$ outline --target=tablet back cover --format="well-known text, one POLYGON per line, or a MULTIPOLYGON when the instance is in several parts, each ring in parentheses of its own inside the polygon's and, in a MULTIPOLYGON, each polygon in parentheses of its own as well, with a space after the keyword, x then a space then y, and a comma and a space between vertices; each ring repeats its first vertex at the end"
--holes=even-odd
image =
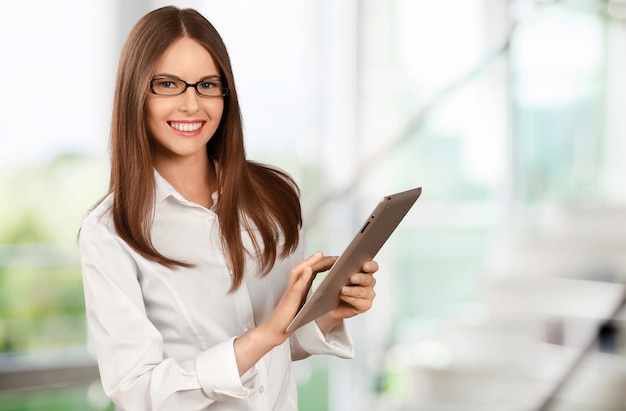
POLYGON ((287 329, 290 332, 330 311, 340 303, 339 293, 342 287, 347 284, 350 276, 355 273, 360 271, 362 264, 366 261, 373 259, 419 197, 422 190, 420 186, 414 189, 386 196, 382 199, 368 217, 346 249, 332 267, 325 278, 301 308, 287 329))

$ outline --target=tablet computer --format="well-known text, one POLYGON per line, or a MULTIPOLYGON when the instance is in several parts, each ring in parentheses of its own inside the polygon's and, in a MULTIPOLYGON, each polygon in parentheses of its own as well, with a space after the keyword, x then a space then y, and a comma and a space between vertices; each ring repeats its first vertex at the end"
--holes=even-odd
POLYGON ((288 327, 286 331, 291 332, 303 325, 314 320, 338 306, 340 302, 339 296, 341 288, 349 282, 349 277, 360 270, 364 262, 373 259, 413 205, 421 194, 422 189, 419 187, 414 189, 386 196, 381 200, 368 217, 346 249, 333 265, 323 280, 302 306, 288 327))

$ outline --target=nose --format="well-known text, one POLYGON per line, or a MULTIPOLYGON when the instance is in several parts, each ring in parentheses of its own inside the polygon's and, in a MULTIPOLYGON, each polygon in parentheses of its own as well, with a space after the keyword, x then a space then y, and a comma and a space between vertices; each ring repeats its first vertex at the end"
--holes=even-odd
POLYGON ((199 108, 199 104, 198 100, 199 96, 196 94, 196 90, 192 87, 188 87, 185 91, 181 96, 181 101, 179 109, 181 111, 189 113, 197 112, 199 108))

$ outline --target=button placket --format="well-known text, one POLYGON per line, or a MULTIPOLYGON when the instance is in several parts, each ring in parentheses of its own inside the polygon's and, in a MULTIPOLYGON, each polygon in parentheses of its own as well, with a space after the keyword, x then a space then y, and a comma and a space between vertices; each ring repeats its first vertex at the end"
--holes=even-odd
POLYGON ((239 326, 242 333, 245 334, 251 331, 255 327, 252 304, 250 300, 246 283, 244 280, 238 290, 234 292, 233 296, 236 300, 234 305, 236 308, 237 323, 239 326))

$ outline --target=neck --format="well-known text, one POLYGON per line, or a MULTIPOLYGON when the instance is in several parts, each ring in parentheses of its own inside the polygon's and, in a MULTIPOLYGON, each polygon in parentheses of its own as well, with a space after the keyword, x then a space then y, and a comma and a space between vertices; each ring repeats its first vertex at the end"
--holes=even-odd
POLYGON ((187 158, 171 158, 159 161, 155 160, 154 166, 161 176, 165 179, 181 194, 188 200, 210 209, 213 204, 211 195, 217 188, 217 182, 216 173, 212 162, 206 155, 201 157, 187 158))

